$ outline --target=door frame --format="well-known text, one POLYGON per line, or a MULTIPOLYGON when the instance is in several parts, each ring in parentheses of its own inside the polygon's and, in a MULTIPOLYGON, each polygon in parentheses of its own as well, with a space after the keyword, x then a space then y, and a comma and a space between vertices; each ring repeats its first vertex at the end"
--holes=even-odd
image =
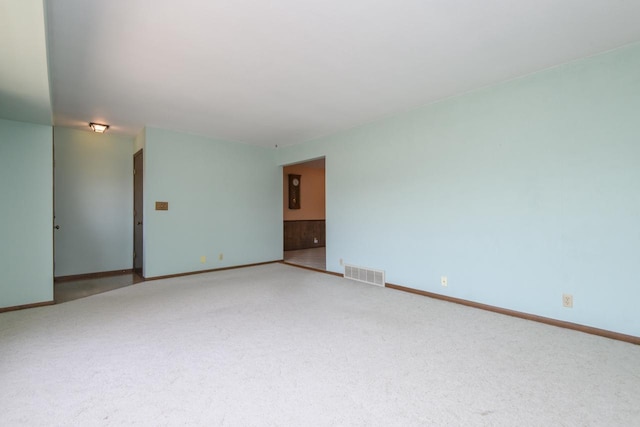
POLYGON ((133 244, 133 256, 132 263, 133 271, 144 279, 144 188, 144 160, 143 149, 141 149, 133 155, 133 244), (137 192, 136 182, 141 186, 137 192), (139 168, 136 168, 136 161, 139 161, 139 168))

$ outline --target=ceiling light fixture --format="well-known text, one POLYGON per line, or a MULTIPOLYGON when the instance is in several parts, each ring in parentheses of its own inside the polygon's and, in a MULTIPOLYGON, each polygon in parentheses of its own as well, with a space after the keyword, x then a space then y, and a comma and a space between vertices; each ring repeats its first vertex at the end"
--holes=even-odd
POLYGON ((104 124, 100 124, 91 122, 89 125, 93 130, 94 132, 99 133, 104 133, 109 127, 109 125, 104 124))

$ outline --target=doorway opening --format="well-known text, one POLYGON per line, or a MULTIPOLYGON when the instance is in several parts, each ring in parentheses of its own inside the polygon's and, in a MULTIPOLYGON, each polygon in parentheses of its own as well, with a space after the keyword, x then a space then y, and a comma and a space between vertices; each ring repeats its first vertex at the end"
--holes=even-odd
POLYGON ((133 198, 134 200, 133 205, 134 210, 133 221, 133 270, 139 277, 143 278, 143 202, 143 150, 141 149, 134 154, 133 163, 133 198))
POLYGON ((326 267, 325 180, 325 157, 285 166, 283 168, 283 235, 284 249, 283 258, 285 263, 297 265, 324 271, 326 267))
POLYGON ((96 134, 81 130, 53 127, 54 148, 53 201, 54 223, 53 261, 54 265, 53 298, 56 304, 138 283, 140 279, 133 273, 132 238, 134 234, 132 225, 133 207, 133 186, 132 170, 134 141, 116 136, 96 134))

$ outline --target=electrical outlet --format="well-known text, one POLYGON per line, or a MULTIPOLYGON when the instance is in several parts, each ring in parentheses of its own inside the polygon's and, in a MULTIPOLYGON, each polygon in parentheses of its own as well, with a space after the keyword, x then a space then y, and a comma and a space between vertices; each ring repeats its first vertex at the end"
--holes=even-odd
POLYGON ((206 256, 201 256, 200 258, 200 262, 203 264, 206 263, 206 256))
POLYGON ((447 287, 448 285, 448 281, 447 276, 441 276, 441 284, 443 287, 447 287))
POLYGON ((224 257, 223 253, 220 253, 219 256, 219 260, 222 261, 224 257))
POLYGON ((155 209, 157 210, 168 211, 168 202, 158 201, 156 201, 155 204, 155 209))
POLYGON ((341 257, 339 262, 342 267, 344 264, 343 260, 341 257))
POLYGON ((562 299, 562 301, 563 307, 570 308, 574 307, 573 306, 573 296, 570 294, 563 294, 562 299))

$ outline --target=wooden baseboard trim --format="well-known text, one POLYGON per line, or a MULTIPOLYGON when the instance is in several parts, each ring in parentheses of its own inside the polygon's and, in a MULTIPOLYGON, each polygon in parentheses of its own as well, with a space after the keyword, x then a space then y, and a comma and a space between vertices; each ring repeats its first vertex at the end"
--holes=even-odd
POLYGON ((315 268, 301 265, 287 262, 288 261, 281 260, 280 263, 291 266, 299 268, 308 270, 327 274, 342 277, 344 276, 342 274, 329 271, 315 268))
POLYGON ((13 306, 8 307, 0 308, 0 313, 13 311, 33 308, 47 306, 56 304, 55 303, 55 301, 51 300, 52 301, 48 301, 36 303, 13 306))
POLYGON ((640 345, 640 337, 615 332, 597 328, 540 316, 475 302, 416 289, 388 283, 384 285, 389 288, 432 298, 446 301, 502 314, 564 328, 626 342, 633 344, 640 345))
POLYGON ((116 275, 133 274, 133 269, 125 269, 121 270, 117 270, 100 272, 81 274, 75 275, 62 276, 54 277, 54 282, 63 282, 81 280, 92 279, 104 277, 108 277, 116 275))
POLYGON ((235 266, 218 268, 214 269, 202 270, 180 273, 168 275, 148 277, 145 277, 145 281, 149 281, 165 279, 187 276, 206 273, 237 269, 265 265, 269 264, 278 263, 282 260, 275 260, 271 261, 257 263, 247 264, 235 266))

